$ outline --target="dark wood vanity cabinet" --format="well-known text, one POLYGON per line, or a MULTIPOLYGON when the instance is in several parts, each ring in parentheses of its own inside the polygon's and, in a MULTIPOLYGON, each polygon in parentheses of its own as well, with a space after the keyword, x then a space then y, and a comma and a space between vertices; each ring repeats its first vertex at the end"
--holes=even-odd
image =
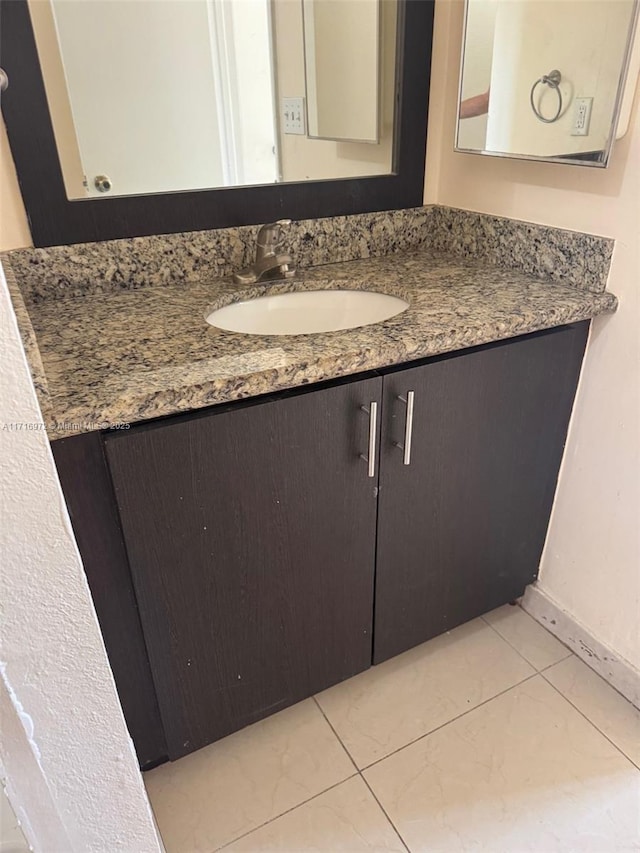
POLYGON ((106 437, 106 457, 111 471, 170 758, 174 759, 370 667, 377 504, 375 482, 366 475, 369 417, 363 410, 381 399, 382 379, 378 377, 272 401, 173 419, 106 437))
POLYGON ((588 322, 454 353, 373 375, 173 417, 120 432, 82 436, 54 442, 54 451, 125 712, 143 765, 188 753, 522 594, 537 574, 588 330, 588 322), (79 452, 84 442, 103 454, 90 463, 79 452), (378 423, 370 449, 371 403, 377 403, 378 423), (413 400, 412 435, 407 434, 408 401, 413 400), (135 674, 125 672, 127 642, 135 674), (151 731, 139 731, 146 714, 151 731))
POLYGON ((400 370, 384 376, 373 662, 378 663, 517 597, 537 575, 586 340, 587 323, 436 359, 423 366, 400 370), (396 446, 404 443, 408 398, 414 392, 410 464, 404 465, 404 453, 396 446))

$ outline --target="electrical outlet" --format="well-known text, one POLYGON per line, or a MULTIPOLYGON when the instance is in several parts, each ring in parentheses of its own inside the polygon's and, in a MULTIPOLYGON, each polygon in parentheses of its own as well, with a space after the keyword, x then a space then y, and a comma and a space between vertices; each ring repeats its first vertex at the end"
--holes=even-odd
POLYGON ((282 107, 283 129, 285 134, 305 135, 305 123, 304 98, 300 97, 293 98, 282 98, 282 107))
POLYGON ((588 136, 593 101, 592 97, 575 98, 574 107, 574 112, 573 125, 571 133, 572 136, 588 136))

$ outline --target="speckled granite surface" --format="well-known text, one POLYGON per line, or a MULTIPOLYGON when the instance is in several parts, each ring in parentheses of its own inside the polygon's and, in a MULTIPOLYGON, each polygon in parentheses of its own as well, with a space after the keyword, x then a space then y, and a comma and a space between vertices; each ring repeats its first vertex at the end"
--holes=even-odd
MULTIPOLYGON (((374 257, 421 247, 469 259, 478 259, 489 265, 506 267, 597 293, 605 290, 613 244, 610 239, 438 206, 420 208, 293 222, 286 232, 283 243, 298 267, 374 257)), ((253 261, 257 226, 118 240, 39 249, 21 249, 3 254, 2 262, 12 268, 27 305, 62 296, 140 289, 146 286, 200 282, 229 274, 253 261)))
POLYGON ((49 435, 53 438, 124 422, 128 423, 382 367, 585 319, 616 308, 615 296, 548 282, 513 270, 490 268, 475 261, 439 256, 423 249, 413 253, 316 267, 297 282, 267 286, 271 292, 323 286, 374 289, 403 296, 411 304, 405 312, 382 323, 347 331, 291 337, 249 336, 218 330, 208 325, 204 318, 210 309, 254 294, 256 289, 241 289, 228 280, 185 282, 87 297, 62 297, 33 304, 30 314, 48 383, 51 420, 49 435))
MULTIPOLYGON (((111 292, 115 290, 132 290, 151 285, 190 283, 226 276, 253 262, 258 225, 217 230, 153 236, 37 249, 21 249, 5 253, 1 260, 13 269, 27 305, 60 296, 111 292)), ((434 213, 432 206, 413 209, 297 221, 286 228, 282 243, 299 268, 332 262, 351 260, 409 250, 422 244, 430 238, 434 213)))
POLYGON ((605 291, 614 244, 612 239, 452 208, 438 206, 433 209, 430 233, 430 247, 454 256, 478 260, 501 267, 506 267, 597 293, 605 291))
POLYGON ((289 337, 249 336, 218 330, 205 323, 204 314, 214 307, 267 292, 265 286, 241 289, 224 276, 254 259, 256 226, 39 249, 19 249, 2 256, 41 407, 52 438, 124 422, 128 423, 395 364, 584 319, 615 309, 615 296, 604 292, 613 248, 613 240, 432 205, 414 209, 293 222, 283 241, 301 272, 294 282, 269 286, 270 292, 324 286, 374 289, 403 296, 411 305, 405 312, 382 323, 348 331, 289 337))

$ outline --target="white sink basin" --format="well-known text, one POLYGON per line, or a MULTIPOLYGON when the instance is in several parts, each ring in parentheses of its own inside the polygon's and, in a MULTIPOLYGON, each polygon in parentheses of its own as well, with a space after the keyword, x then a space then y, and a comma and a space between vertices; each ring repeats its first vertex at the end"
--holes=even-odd
POLYGON ((398 297, 372 291, 332 289, 328 290, 300 291, 264 296, 231 304, 210 313, 206 318, 209 324, 225 330, 249 334, 280 335, 307 334, 343 330, 377 323, 390 318, 407 309, 409 303, 398 297))

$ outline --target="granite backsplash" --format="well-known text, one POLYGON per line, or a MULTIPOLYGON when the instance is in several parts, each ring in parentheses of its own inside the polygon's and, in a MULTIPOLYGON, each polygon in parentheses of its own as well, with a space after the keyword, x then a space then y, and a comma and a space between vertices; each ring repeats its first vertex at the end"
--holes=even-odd
MULTIPOLYGON (((601 237, 436 205, 416 208, 292 222, 284 235, 283 246, 299 268, 386 255, 420 248, 455 257, 481 261, 488 265, 515 270, 596 293, 605 291, 614 241, 601 237)), ((13 275, 27 306, 56 296, 85 295, 113 290, 132 290, 153 285, 200 282, 227 275, 253 261, 258 226, 243 226, 225 229, 143 237, 57 247, 16 249, 2 254, 0 259, 13 275)))

